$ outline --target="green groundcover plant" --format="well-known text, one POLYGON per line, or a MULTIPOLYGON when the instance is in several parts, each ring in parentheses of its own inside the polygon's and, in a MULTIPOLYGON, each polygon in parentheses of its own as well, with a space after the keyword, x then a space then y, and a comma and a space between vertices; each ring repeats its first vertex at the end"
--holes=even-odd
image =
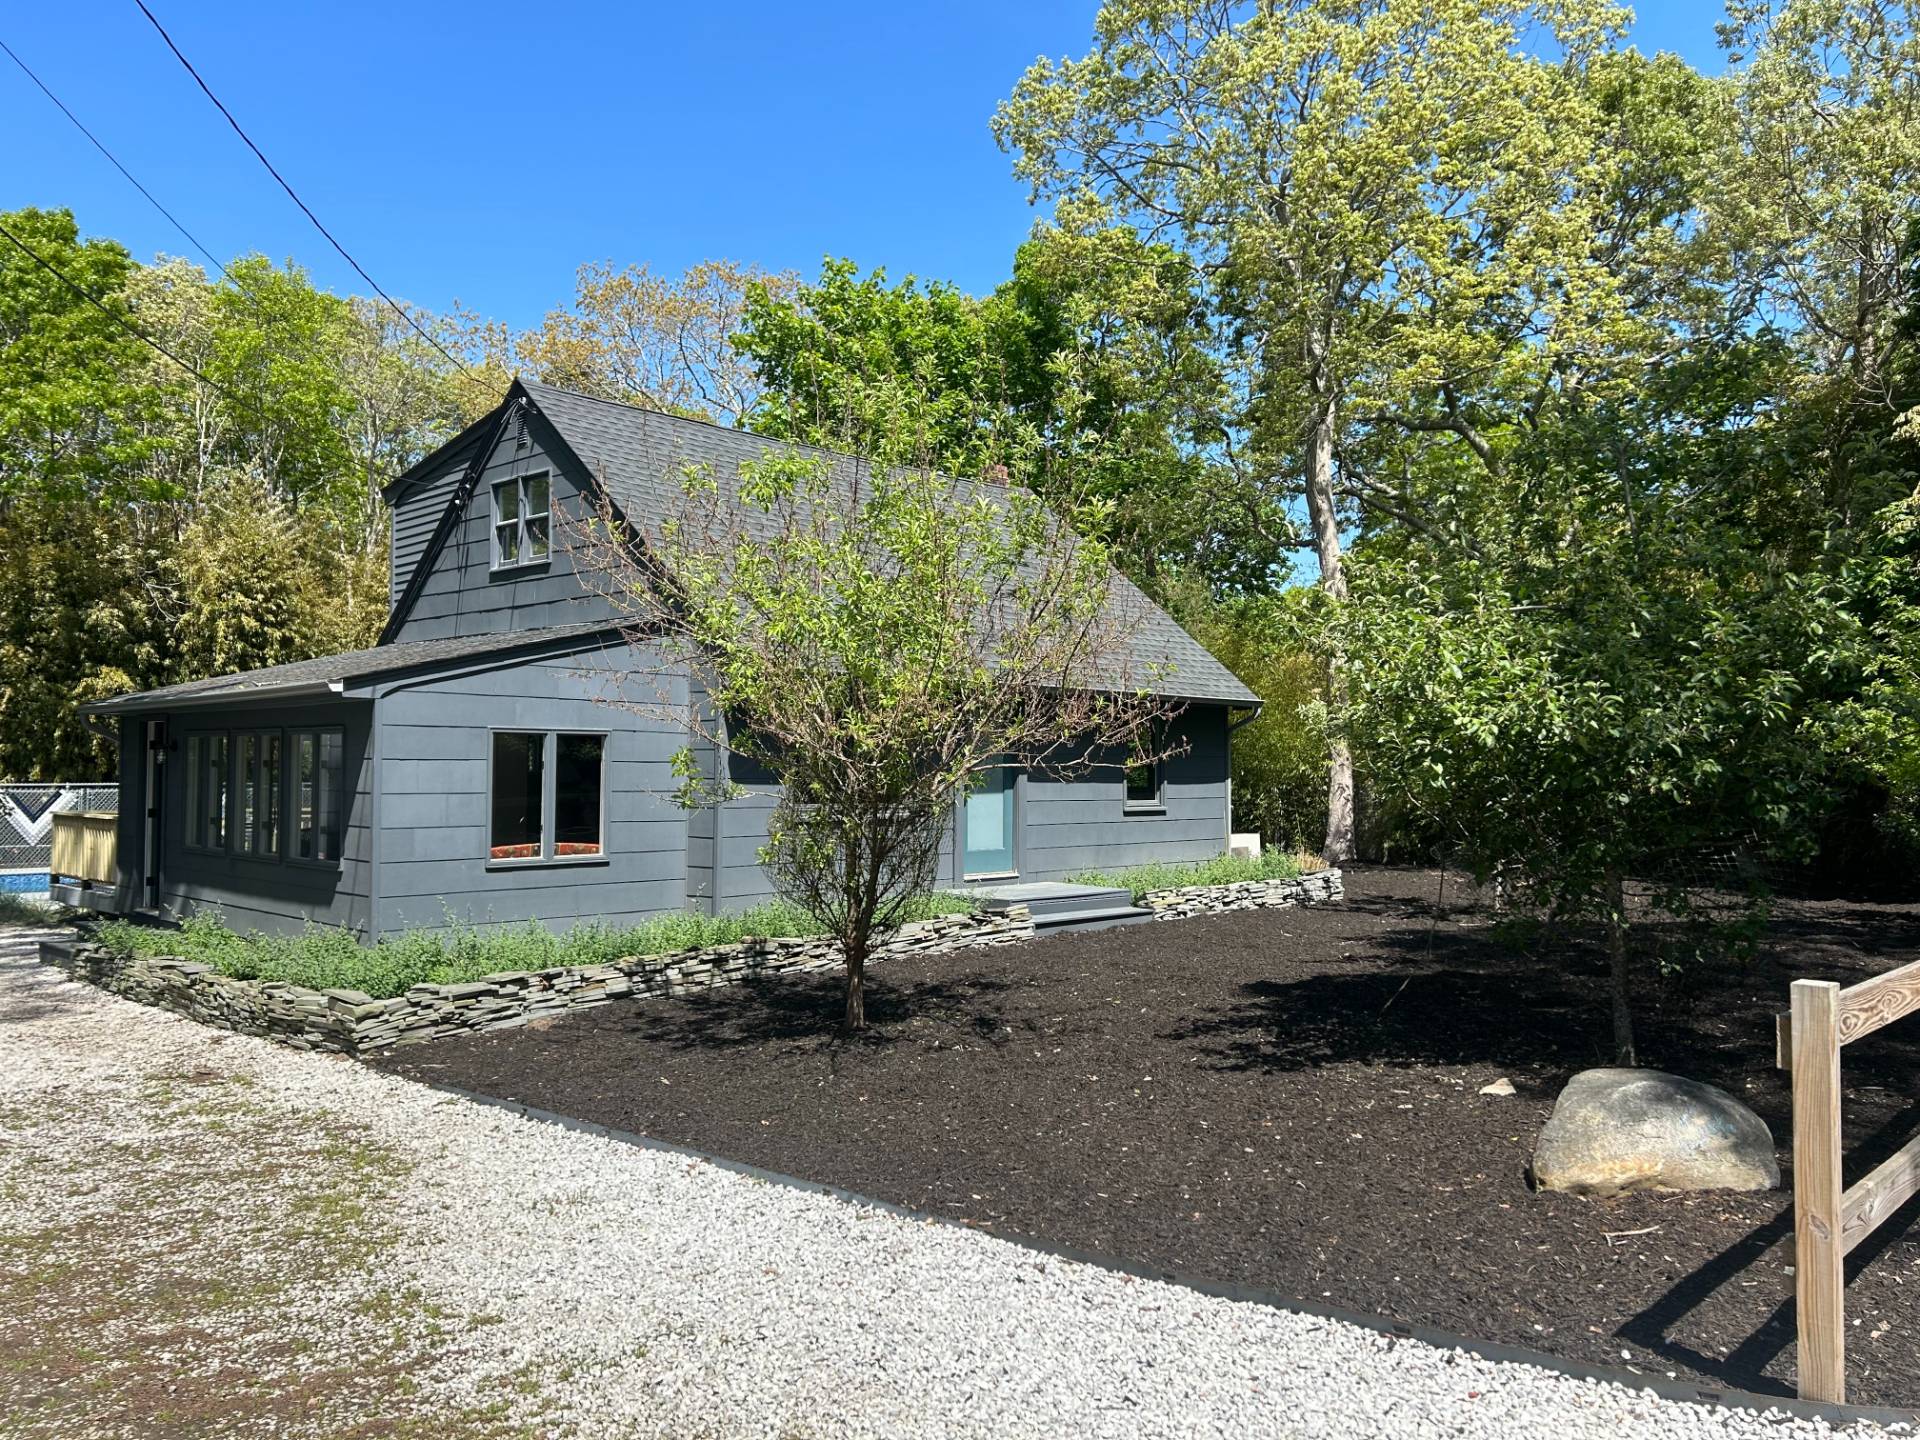
MULTIPOLYGON (((294 936, 235 932, 217 913, 203 912, 187 918, 177 931, 115 920, 99 924, 94 938, 114 953, 187 959, 235 979, 284 981, 315 989, 350 988, 380 999, 400 995, 413 985, 463 983, 504 972, 593 965, 635 956, 653 956, 749 939, 818 936, 822 928, 795 905, 772 901, 737 914, 716 917, 690 913, 657 916, 637 926, 618 927, 589 923, 559 934, 532 922, 518 927, 481 929, 462 925, 409 933, 363 946, 349 930, 315 925, 294 936)), ((909 920, 970 911, 972 903, 958 895, 932 894, 917 900, 909 920)))
POLYGON ((1221 855, 1204 861, 1187 863, 1157 863, 1111 871, 1084 871, 1067 877, 1071 883, 1130 889, 1137 903, 1148 892, 1189 886, 1230 884, 1247 881, 1294 878, 1305 872, 1326 868, 1317 856, 1270 850, 1255 858, 1221 855))

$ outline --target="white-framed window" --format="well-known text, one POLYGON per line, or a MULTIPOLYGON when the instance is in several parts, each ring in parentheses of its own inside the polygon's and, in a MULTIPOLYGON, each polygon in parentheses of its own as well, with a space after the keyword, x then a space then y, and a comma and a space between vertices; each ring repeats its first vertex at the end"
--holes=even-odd
POLYGON ((1158 762, 1133 763, 1125 769, 1124 808, 1127 812, 1156 812, 1164 808, 1162 765, 1158 762))
POLYGON ((549 475, 541 472, 496 482, 493 486, 493 548, 492 569, 503 569, 545 562, 549 558, 551 521, 549 475))
POLYGON ((595 861, 605 855, 605 733, 498 730, 492 732, 489 765, 489 863, 595 861))
POLYGON ((291 810, 292 860, 314 864, 337 865, 341 859, 345 810, 344 730, 334 728, 297 731, 290 736, 292 803, 291 810))

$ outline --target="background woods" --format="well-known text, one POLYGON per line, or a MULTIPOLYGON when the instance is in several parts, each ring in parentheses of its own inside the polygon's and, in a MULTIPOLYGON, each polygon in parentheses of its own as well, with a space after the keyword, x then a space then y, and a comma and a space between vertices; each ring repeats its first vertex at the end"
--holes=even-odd
POLYGON ((387 606, 381 483, 495 401, 511 373, 796 439, 871 442, 911 427, 920 453, 964 479, 1001 465, 1038 491, 1072 474, 1076 515, 1135 581, 1174 611, 1269 701, 1235 741, 1237 823, 1336 855, 1447 851, 1570 914, 1617 915, 1618 880, 1706 852, 1812 859, 1906 875, 1920 814, 1920 579, 1916 579, 1916 179, 1920 177, 1920 48, 1909 7, 1866 0, 1735 1, 1722 28, 1723 73, 1632 50, 1613 6, 1299 0, 1273 5, 1113 0, 1082 57, 1039 63, 1014 85, 993 126, 1045 213, 990 294, 829 259, 812 279, 718 259, 676 276, 610 261, 584 265, 574 294, 525 334, 472 314, 411 314, 458 366, 384 306, 317 290, 297 267, 244 256, 212 274, 177 258, 141 263, 60 211, 0 214, 18 244, 0 243, 0 767, 18 777, 101 775, 105 756, 72 712, 88 696, 370 643, 387 606))

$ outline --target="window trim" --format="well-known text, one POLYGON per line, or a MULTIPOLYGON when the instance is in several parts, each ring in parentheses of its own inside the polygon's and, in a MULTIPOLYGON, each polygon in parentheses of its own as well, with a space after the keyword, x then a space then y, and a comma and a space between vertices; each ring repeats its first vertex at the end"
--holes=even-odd
POLYGON ((547 567, 551 564, 553 536, 553 495, 552 470, 542 469, 496 480, 489 486, 489 575, 499 575, 547 567), (529 523, 534 519, 544 519, 546 523, 546 552, 537 556, 530 555, 529 523), (500 490, 508 485, 515 486, 519 512, 511 522, 500 518, 500 490), (510 524, 515 527, 519 545, 519 557, 510 561, 503 559, 500 541, 501 529, 510 524), (544 480, 546 484, 546 508, 538 513, 529 511, 528 486, 533 480, 544 480))
POLYGON ((567 727, 544 728, 510 725, 488 726, 487 737, 486 821, 481 848, 486 871, 604 865, 610 864, 609 805, 611 730, 567 727), (543 741, 540 853, 530 857, 492 857, 492 811, 495 788, 495 735, 539 735, 543 741), (561 856, 554 853, 557 803, 557 773, 558 741, 561 735, 597 738, 602 742, 599 793, 599 853, 561 856))
MULTIPOLYGON (((291 732, 279 726, 249 726, 231 730, 229 742, 230 791, 232 816, 227 833, 226 853, 236 858, 259 863, 284 863, 290 850, 288 820, 293 781, 290 775, 288 734, 308 733, 297 729, 291 732), (271 737, 278 739, 280 779, 273 789, 277 791, 279 834, 277 845, 271 850, 240 846, 238 839, 243 808, 243 779, 241 775, 241 758, 245 743, 250 738, 264 741, 271 737)), ((258 769, 265 770, 264 744, 257 759, 258 769)), ((256 783, 256 796, 267 793, 256 783)))
MULTIPOLYGON (((285 775, 285 809, 283 817, 284 863, 309 869, 338 872, 343 868, 349 827, 350 793, 348 786, 348 757, 345 725, 306 725, 287 727, 282 758, 285 775), (299 776, 298 747, 301 737, 315 736, 316 784, 323 750, 320 740, 329 733, 340 736, 341 764, 337 799, 340 822, 338 847, 341 853, 332 859, 304 857, 298 854, 298 796, 299 776)), ((315 829, 318 834, 319 802, 316 793, 315 810, 315 829)))
POLYGON ((224 727, 187 732, 181 738, 183 762, 182 827, 183 850, 192 854, 225 856, 232 854, 233 819, 237 802, 233 778, 237 755, 232 732, 224 727), (205 843, 204 817, 209 813, 200 803, 200 790, 205 784, 208 770, 207 743, 212 740, 220 740, 224 747, 222 770, 226 790, 220 846, 205 843), (200 745, 199 763, 193 763, 196 740, 200 745))
POLYGON ((1160 815, 1166 812, 1165 793, 1166 782, 1164 761, 1156 760, 1146 764, 1145 768, 1151 769, 1153 783, 1152 798, 1136 799, 1129 794, 1128 774, 1143 766, 1131 764, 1122 767, 1121 778, 1123 815, 1160 815))

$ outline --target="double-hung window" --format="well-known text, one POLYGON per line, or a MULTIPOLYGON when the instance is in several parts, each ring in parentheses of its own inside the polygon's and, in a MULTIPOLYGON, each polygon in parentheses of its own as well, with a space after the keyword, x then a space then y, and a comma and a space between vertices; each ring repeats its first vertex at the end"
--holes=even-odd
POLYGON ((537 473, 496 482, 493 486, 493 569, 503 569, 539 563, 548 560, 550 545, 550 511, 549 478, 546 473, 537 473))
POLYGON ((493 732, 491 749, 489 859, 494 862, 588 860, 605 855, 604 790, 606 735, 587 733, 501 730, 493 732))

